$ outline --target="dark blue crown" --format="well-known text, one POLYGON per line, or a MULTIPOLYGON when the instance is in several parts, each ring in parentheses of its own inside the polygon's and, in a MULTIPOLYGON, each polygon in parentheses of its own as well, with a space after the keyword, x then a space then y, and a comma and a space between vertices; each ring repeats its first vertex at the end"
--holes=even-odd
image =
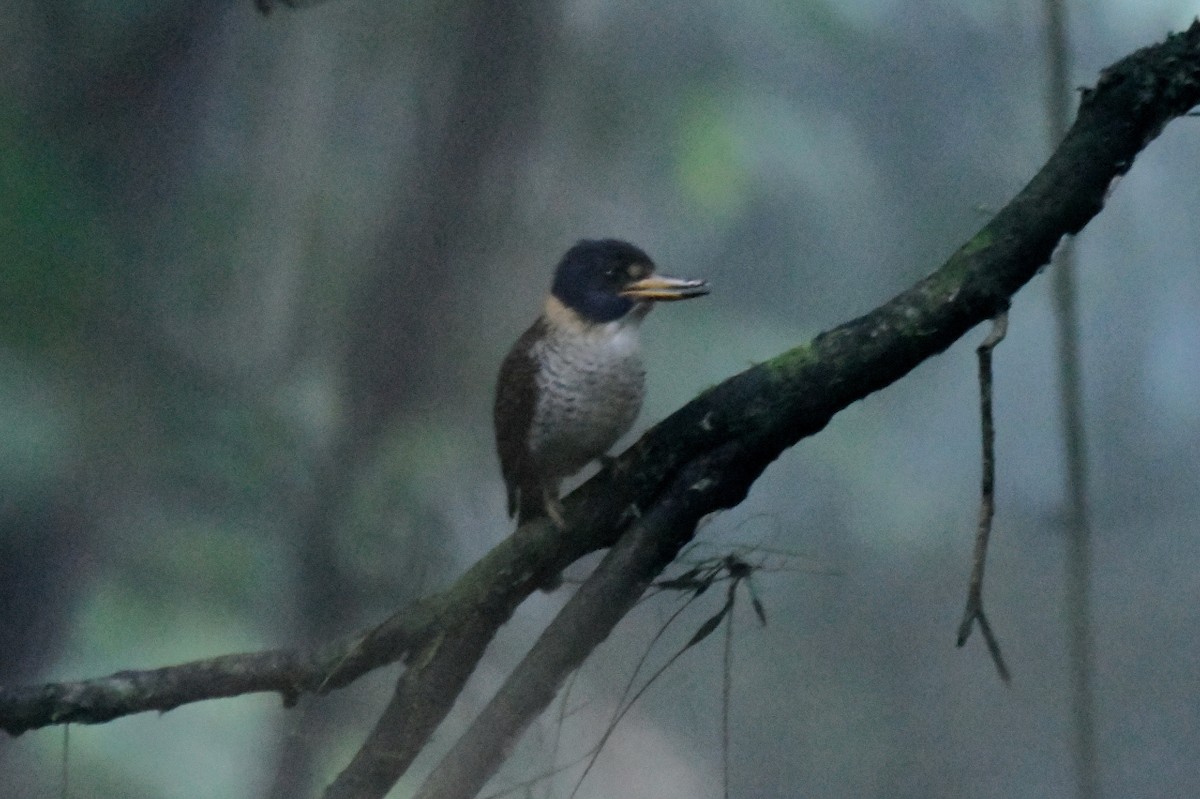
POLYGON ((653 267, 653 262, 643 250, 627 242, 614 239, 581 240, 566 252, 556 269, 551 294, 588 321, 599 323, 614 321, 626 315, 636 303, 629 298, 621 296, 620 292, 629 281, 627 267, 635 263, 653 267))

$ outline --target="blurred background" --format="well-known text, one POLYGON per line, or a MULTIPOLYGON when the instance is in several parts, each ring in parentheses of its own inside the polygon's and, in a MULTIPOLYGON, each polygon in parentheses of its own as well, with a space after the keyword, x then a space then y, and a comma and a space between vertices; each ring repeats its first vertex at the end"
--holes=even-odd
MULTIPOLYGON (((643 246, 667 272, 710 279, 711 298, 658 310, 644 326, 651 385, 638 432, 711 384, 875 306, 938 265, 1029 179, 1048 153, 1042 2, 799 0, 792 2, 338 0, 261 17, 250 2, 9 0, 0 15, 0 684, 73 679, 237 651, 312 643, 378 620, 418 595, 444 586, 511 530, 491 441, 491 383, 506 348, 537 313, 557 257, 579 237, 620 236, 643 246)), ((762 629, 745 601, 733 612, 728 779, 735 797, 1039 797, 1072 793, 1064 596, 1064 482, 1050 281, 1041 276, 1015 298, 1010 336, 996 353, 998 508, 985 600, 1015 678, 1001 685, 978 638, 955 650, 979 501, 975 333, 892 388, 855 405, 771 466, 744 504, 707 522, 694 558, 743 546, 777 552, 754 581, 770 622, 762 629)), ((1183 119, 1149 147, 1078 242, 1085 404, 1091 458, 1097 777, 1107 796, 1200 795, 1199 746, 1200 448, 1199 120, 1183 119)), ((396 673, 388 668, 339 693, 286 711, 274 695, 221 700, 69 731, 70 793, 91 798, 309 796, 340 770, 377 715, 396 673)), ((625 717, 577 796, 721 796, 721 635, 683 654, 625 717)), ((665 596, 639 607, 573 681, 567 720, 542 719, 493 785, 495 791, 574 760, 597 742, 636 664, 679 601, 665 596)), ((1187 0, 1102 0, 1070 9, 1073 85, 1092 85, 1103 66, 1188 24, 1199 9, 1187 0)), ((448 746, 567 594, 533 597, 499 636, 429 754, 448 746)), ((53 728, 0 740, 2 796, 59 796, 63 786, 64 730, 53 728)), ((650 667, 664 662, 724 600, 716 590, 685 612, 649 654, 650 667)), ((569 795, 580 767, 530 789, 534 797, 569 795)))

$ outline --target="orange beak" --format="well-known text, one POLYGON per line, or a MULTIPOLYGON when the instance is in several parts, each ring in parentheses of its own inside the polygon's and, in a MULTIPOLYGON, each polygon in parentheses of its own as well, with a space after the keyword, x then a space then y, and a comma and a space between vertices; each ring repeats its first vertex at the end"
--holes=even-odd
POLYGON ((621 296, 639 300, 654 301, 675 301, 689 299, 706 295, 710 291, 706 281, 701 279, 684 279, 655 275, 651 275, 628 285, 620 292, 621 296))

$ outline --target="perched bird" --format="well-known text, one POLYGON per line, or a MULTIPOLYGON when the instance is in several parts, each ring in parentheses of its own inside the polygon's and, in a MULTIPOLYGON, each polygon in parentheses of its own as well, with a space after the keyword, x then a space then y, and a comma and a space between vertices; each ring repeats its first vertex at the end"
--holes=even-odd
POLYGON ((496 390, 494 417, 497 448, 508 495, 508 512, 522 523, 546 515, 560 528, 565 526, 558 494, 560 481, 601 456, 631 427, 643 402, 645 373, 640 355, 639 326, 655 302, 688 299, 709 293, 705 281, 656 276, 651 258, 639 248, 622 240, 582 240, 568 250, 559 263, 541 316, 521 335, 501 364, 496 390))

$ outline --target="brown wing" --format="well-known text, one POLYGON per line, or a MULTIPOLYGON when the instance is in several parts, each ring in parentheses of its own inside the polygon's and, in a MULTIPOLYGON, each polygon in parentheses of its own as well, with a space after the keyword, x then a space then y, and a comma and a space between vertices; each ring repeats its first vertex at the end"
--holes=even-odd
POLYGON ((538 503, 533 489, 539 484, 539 478, 531 461, 527 444, 536 405, 536 380, 537 364, 532 354, 532 345, 545 334, 545 321, 540 317, 516 342, 502 363, 497 382, 494 409, 494 423, 497 448, 503 477, 506 483, 509 516, 517 515, 523 504, 533 506, 538 503))

